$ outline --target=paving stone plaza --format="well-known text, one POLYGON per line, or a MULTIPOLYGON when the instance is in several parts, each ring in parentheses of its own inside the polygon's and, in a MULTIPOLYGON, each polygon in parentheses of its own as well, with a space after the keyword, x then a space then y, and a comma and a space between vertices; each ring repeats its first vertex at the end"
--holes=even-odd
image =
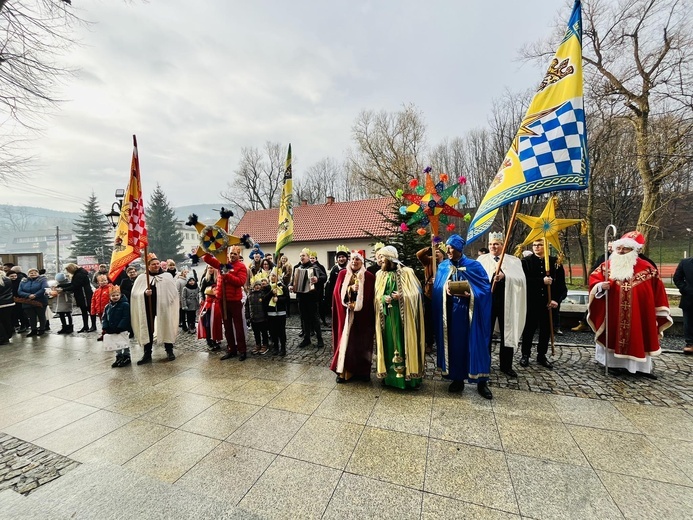
MULTIPOLYGON (((154 364, 111 369, 112 355, 103 351, 94 334, 13 339, 0 349, 0 518, 397 518, 538 518, 635 518, 680 519, 693 517, 693 358, 671 348, 656 361, 657 380, 621 375, 608 375, 592 361, 591 335, 583 333, 558 337, 552 372, 533 363, 512 380, 499 373, 494 354, 493 401, 483 400, 472 387, 457 395, 449 394, 430 355, 423 389, 408 393, 384 388, 374 377, 371 383, 336 384, 334 374, 328 370, 331 336, 325 333, 326 349, 298 349, 297 327, 290 325, 287 357, 262 356, 221 361, 190 335, 181 334, 176 345, 177 360, 166 363, 163 348, 154 350, 154 364)), ((133 348, 133 358, 141 356, 141 349, 133 348)))

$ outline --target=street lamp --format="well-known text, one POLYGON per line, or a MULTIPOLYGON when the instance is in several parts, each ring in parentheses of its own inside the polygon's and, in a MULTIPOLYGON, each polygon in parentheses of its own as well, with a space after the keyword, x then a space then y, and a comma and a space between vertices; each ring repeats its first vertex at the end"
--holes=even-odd
POLYGON ((120 216, 122 205, 122 201, 126 190, 120 189, 115 190, 115 196, 117 200, 112 204, 111 211, 105 215, 114 229, 117 227, 120 216))
POLYGON ((687 235, 688 239, 687 256, 688 257, 690 258, 691 254, 691 238, 693 231, 691 228, 686 228, 687 235))

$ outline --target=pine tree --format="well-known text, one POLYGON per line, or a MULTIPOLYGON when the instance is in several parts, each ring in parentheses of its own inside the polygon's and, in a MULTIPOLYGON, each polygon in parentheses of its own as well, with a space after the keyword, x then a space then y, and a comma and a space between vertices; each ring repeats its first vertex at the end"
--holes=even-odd
POLYGON ((385 213, 379 212, 390 231, 394 232, 392 235, 379 237, 368 233, 374 240, 374 243, 379 242, 393 246, 397 249, 399 260, 405 265, 414 269, 418 278, 423 281, 423 267, 415 255, 422 248, 431 246, 430 235, 421 236, 413 231, 403 233, 400 228, 401 224, 406 222, 412 215, 402 215, 399 210, 401 202, 395 200, 390 207, 389 212, 385 213))
POLYGON ((182 244, 183 238, 182 234, 178 231, 176 215, 159 184, 157 184, 156 188, 152 193, 149 202, 145 209, 146 213, 146 220, 149 243, 148 249, 150 253, 155 253, 160 260, 173 259, 177 261, 183 260, 184 257, 182 253, 183 248, 182 244))
POLYGON ((99 263, 110 263, 112 246, 113 231, 104 214, 100 208, 95 194, 93 192, 84 205, 82 211, 82 215, 73 222, 73 233, 74 239, 71 246, 72 257, 81 256, 96 256, 99 263))

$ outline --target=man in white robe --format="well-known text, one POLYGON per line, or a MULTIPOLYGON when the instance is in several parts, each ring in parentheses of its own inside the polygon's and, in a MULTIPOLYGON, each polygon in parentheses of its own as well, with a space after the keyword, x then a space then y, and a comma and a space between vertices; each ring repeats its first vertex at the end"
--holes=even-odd
POLYGON ((512 255, 504 254, 501 270, 497 272, 504 241, 504 233, 490 233, 488 246, 490 252, 482 255, 477 258, 487 272, 489 279, 493 286, 492 325, 500 338, 499 354, 500 370, 510 377, 517 377, 517 373, 512 367, 514 350, 518 345, 524 328, 526 316, 526 280, 521 261, 512 255))
POLYGON ((152 347, 155 335, 159 342, 164 344, 168 361, 174 361, 173 344, 178 334, 179 300, 179 294, 174 280, 168 273, 160 271, 160 263, 154 254, 149 254, 147 260, 148 280, 146 274, 140 274, 134 282, 131 294, 131 323, 134 334, 139 344, 144 347, 144 355, 136 364, 141 365, 152 362, 152 347))

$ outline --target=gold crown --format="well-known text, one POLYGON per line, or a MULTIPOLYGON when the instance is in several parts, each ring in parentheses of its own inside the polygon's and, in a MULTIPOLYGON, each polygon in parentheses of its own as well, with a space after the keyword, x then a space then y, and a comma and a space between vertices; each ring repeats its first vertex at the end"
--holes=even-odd
POLYGON ((339 245, 338 247, 337 245, 336 251, 337 253, 341 252, 345 253, 349 253, 349 251, 347 247, 343 245, 339 245))

